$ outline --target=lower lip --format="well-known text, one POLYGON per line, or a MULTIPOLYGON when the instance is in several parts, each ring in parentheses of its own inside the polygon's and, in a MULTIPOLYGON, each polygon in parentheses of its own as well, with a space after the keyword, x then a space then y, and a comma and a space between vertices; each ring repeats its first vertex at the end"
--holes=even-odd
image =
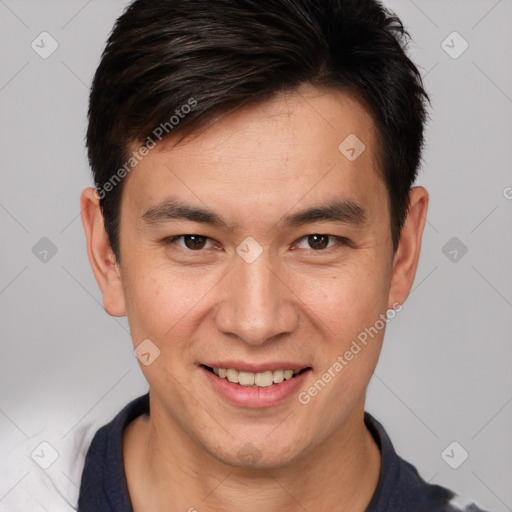
POLYGON ((310 369, 302 372, 295 377, 278 384, 274 384, 267 387, 257 388, 245 387, 238 384, 231 383, 226 379, 219 377, 202 366, 200 368, 215 390, 224 398, 236 406, 255 408, 270 407, 277 405, 283 402, 297 391, 309 373, 310 369))

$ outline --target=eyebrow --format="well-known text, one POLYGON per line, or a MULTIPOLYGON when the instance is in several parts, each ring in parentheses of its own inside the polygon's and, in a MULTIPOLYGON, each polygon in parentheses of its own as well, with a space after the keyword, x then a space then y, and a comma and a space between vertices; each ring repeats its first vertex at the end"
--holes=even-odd
POLYGON ((206 208, 200 208, 188 205, 177 200, 165 200, 160 203, 148 209, 142 216, 144 223, 148 225, 154 225, 167 222, 171 220, 182 219, 204 224, 208 224, 216 227, 229 228, 230 224, 225 221, 218 215, 214 212, 206 208))
MULTIPOLYGON (((358 226, 364 224, 367 219, 367 212, 361 205, 349 200, 332 200, 285 216, 277 223, 277 227, 295 227, 306 224, 320 221, 353 225, 358 226)), ((197 207, 186 204, 178 200, 167 199, 150 208, 141 216, 144 224, 153 226, 173 220, 181 219, 227 229, 234 227, 216 213, 207 208, 197 207)))
POLYGON ((367 212, 361 205, 349 200, 335 200, 322 203, 323 204, 306 209, 290 215, 285 216, 283 220, 279 222, 280 225, 295 226, 322 221, 360 226, 367 220, 367 212))

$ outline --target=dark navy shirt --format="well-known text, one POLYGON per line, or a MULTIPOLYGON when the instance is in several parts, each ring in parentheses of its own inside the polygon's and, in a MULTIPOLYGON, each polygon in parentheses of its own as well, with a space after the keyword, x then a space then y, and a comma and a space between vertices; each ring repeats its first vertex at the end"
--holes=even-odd
MULTIPOLYGON (((97 431, 88 450, 82 475, 78 506, 78 512, 132 512, 123 465, 122 444, 123 431, 127 424, 142 414, 149 414, 149 393, 130 402, 111 422, 97 431)), ((426 483, 419 475, 415 467, 399 457, 396 453, 390 439, 381 424, 366 412, 365 423, 381 451, 381 471, 378 485, 366 512, 485 512, 473 504, 461 508, 455 505, 457 496, 451 491, 443 487, 426 483)))

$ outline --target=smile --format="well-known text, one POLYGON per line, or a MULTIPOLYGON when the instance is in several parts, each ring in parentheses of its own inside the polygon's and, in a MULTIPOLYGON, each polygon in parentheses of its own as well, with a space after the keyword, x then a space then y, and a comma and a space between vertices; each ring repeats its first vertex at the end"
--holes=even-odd
POLYGON ((224 400, 239 407, 258 408, 264 408, 278 405, 295 395, 304 384, 306 378, 312 368, 292 365, 288 366, 283 364, 263 367, 256 367, 249 365, 228 363, 226 368, 221 366, 201 364, 200 367, 212 390, 224 400), (258 371, 248 371, 252 369, 258 371))
POLYGON ((267 371, 255 373, 253 372, 243 371, 230 368, 212 368, 205 365, 205 368, 219 377, 232 383, 254 388, 260 388, 269 387, 281 383, 286 380, 292 379, 300 373, 308 369, 306 368, 301 370, 279 369, 272 371, 267 371))

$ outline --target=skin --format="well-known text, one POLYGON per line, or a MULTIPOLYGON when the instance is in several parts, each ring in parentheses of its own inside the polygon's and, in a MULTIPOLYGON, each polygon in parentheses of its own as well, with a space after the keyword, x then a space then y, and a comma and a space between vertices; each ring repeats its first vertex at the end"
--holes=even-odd
POLYGON ((298 391, 306 391, 347 350, 360 332, 376 323, 382 313, 406 300, 415 277, 428 205, 428 192, 420 186, 410 190, 410 207, 397 252, 392 251, 388 195, 375 158, 376 143, 374 122, 358 101, 343 93, 303 86, 300 90, 236 111, 176 145, 172 136, 152 150, 128 176, 122 196, 120 233, 121 265, 115 261, 103 225, 103 220, 93 188, 86 189, 81 196, 82 216, 91 266, 102 292, 105 310, 112 316, 128 315, 134 346, 149 338, 160 350, 160 355, 150 366, 140 365, 149 384, 151 415, 136 419, 127 428, 123 439, 124 465, 130 494, 135 512, 199 510, 203 512, 236 510, 301 511, 365 511, 378 483, 381 453, 363 422, 365 392, 381 351, 384 328, 305 406, 294 394, 277 406, 255 409, 228 404, 212 387, 197 364, 204 361, 242 360, 247 362, 294 361, 312 368, 298 391), (351 200, 366 209, 366 220, 362 225, 317 221, 294 227, 278 224, 284 216, 331 199, 351 200), (227 221, 229 229, 181 219, 149 226, 141 218, 150 207, 171 196, 193 206, 210 208, 227 221), (349 161, 337 148, 349 134, 356 134, 367 148, 355 161, 349 161), (236 253, 237 246, 251 235, 264 250, 257 260, 249 264, 236 253), (166 245, 162 239, 189 234, 208 236, 204 249, 188 249, 183 238, 166 245), (260 459, 250 468, 237 454, 249 441, 260 459), (317 234, 330 235, 328 248, 317 248, 307 236, 317 234), (336 237, 349 239, 344 245, 336 237))

